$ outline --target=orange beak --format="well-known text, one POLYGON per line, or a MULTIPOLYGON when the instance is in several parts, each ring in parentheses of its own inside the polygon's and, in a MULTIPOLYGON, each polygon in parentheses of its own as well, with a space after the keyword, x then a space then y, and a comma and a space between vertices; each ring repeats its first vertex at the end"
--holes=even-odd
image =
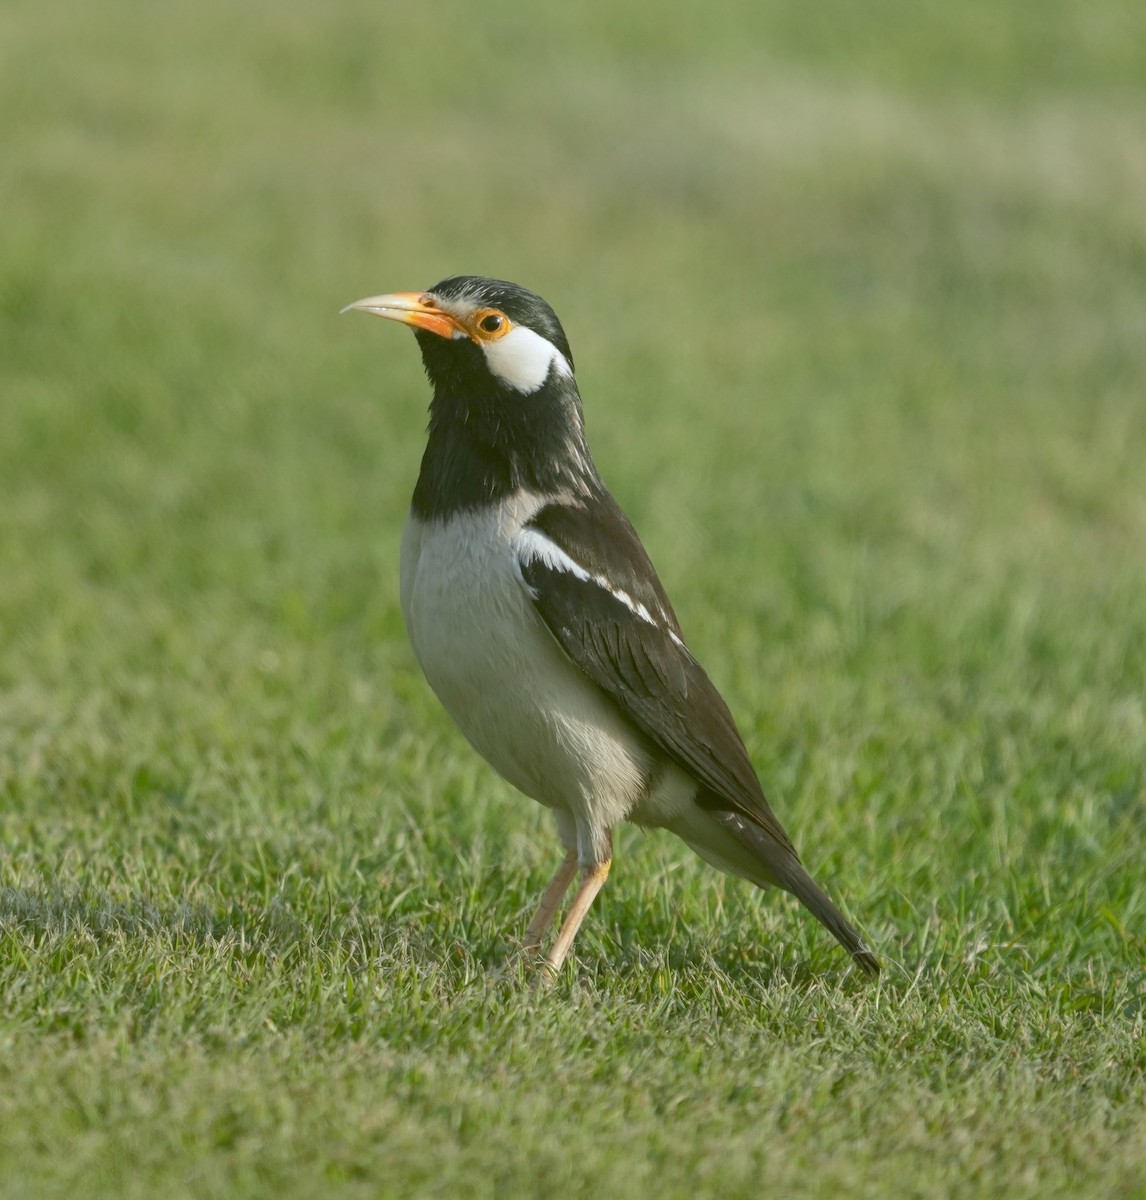
POLYGON ((362 299, 347 306, 341 312, 358 310, 396 321, 431 332, 447 339, 461 335, 469 336, 452 316, 440 309, 427 293, 409 292, 397 292, 362 299))

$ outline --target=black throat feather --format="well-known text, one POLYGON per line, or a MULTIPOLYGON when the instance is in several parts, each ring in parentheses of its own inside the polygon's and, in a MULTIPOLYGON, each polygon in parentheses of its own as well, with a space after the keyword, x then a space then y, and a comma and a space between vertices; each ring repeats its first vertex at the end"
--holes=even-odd
POLYGON ((521 489, 545 496, 563 493, 590 495, 601 485, 585 439, 580 398, 574 379, 552 368, 544 384, 533 393, 522 394, 496 380, 486 366, 481 350, 470 342, 448 342, 432 334, 417 334, 434 392, 430 407, 428 440, 412 502, 412 512, 422 520, 443 520, 457 512, 492 504, 521 489))

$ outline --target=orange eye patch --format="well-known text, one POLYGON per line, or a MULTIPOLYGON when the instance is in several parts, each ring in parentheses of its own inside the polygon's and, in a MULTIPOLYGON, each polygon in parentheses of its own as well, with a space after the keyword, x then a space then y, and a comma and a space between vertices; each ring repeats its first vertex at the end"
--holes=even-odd
POLYGON ((481 341, 490 342, 495 341, 504 336, 511 330, 512 324, 506 315, 497 309, 485 308, 477 311, 471 319, 471 325, 474 337, 481 341))

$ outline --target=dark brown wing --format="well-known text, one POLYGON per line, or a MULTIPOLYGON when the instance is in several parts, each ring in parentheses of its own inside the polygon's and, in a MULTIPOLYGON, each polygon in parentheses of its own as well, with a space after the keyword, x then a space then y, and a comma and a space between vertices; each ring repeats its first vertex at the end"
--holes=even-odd
POLYGON ((579 506, 549 505, 530 521, 517 544, 521 574, 539 614, 568 657, 611 698, 632 723, 674 762, 704 785, 697 800, 709 807, 739 812, 796 855, 789 838, 769 807, 732 716, 715 686, 684 644, 679 626, 653 566, 632 525, 611 498, 604 494, 579 506))

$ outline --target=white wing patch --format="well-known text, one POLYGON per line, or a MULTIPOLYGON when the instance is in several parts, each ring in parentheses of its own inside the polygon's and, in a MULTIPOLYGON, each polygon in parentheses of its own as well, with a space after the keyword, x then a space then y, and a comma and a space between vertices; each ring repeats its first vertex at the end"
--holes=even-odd
POLYGON ((561 375, 572 377, 572 370, 567 359, 551 342, 525 326, 517 325, 509 333, 495 341, 480 343, 490 370, 498 378, 516 391, 527 394, 537 391, 545 382, 552 367, 561 375))
POLYGON ((532 598, 537 600, 537 591, 526 582, 521 572, 522 568, 537 560, 550 570, 571 574, 577 579, 600 587, 642 621, 666 633, 679 648, 685 649, 684 643, 672 629, 662 613, 655 617, 644 604, 638 602, 626 592, 613 584, 604 576, 592 573, 578 563, 559 546, 534 527, 524 526, 512 540, 510 549, 514 552, 518 577, 532 598))
MULTIPOLYGON (((535 528, 527 525, 520 530, 511 541, 511 548, 516 556, 519 578, 521 568, 539 559, 548 569, 571 574, 583 582, 598 582, 586 569, 582 567, 555 543, 535 528)), ((529 590, 534 591, 522 578, 522 582, 529 590)))

